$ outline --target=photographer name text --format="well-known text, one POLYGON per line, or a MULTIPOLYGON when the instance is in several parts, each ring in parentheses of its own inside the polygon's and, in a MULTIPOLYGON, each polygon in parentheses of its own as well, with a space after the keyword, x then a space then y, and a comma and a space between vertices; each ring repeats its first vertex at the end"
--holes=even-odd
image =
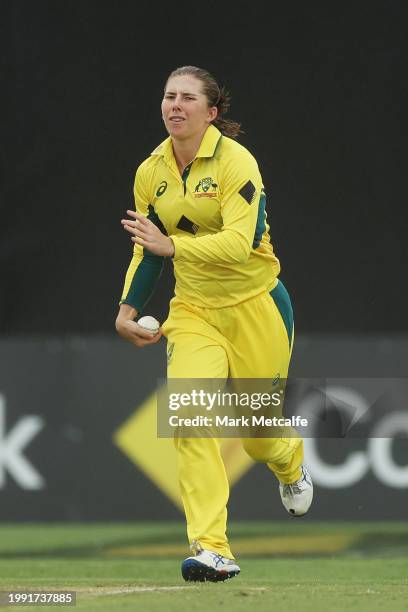
POLYGON ((280 417, 266 417, 263 415, 254 415, 248 417, 244 416, 236 417, 230 417, 226 415, 217 415, 214 417, 199 415, 192 417, 180 417, 177 415, 171 415, 167 421, 171 427, 243 427, 307 427, 309 423, 307 419, 298 415, 291 416, 290 418, 280 417))

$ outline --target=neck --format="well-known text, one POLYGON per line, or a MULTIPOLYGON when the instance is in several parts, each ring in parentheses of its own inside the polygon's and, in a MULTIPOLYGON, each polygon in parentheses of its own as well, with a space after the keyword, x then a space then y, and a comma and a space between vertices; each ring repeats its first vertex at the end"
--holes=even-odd
POLYGON ((186 166, 193 161, 198 151, 205 132, 200 133, 193 137, 185 140, 180 140, 176 138, 172 137, 172 141, 173 151, 176 162, 181 174, 182 174, 186 166))

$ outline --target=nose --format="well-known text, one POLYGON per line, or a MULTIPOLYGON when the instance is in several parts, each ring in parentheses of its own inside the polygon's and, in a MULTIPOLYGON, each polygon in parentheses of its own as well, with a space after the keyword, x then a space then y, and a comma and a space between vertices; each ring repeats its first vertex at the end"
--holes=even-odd
POLYGON ((177 94, 174 100, 173 101, 173 110, 182 108, 181 107, 181 95, 177 94))

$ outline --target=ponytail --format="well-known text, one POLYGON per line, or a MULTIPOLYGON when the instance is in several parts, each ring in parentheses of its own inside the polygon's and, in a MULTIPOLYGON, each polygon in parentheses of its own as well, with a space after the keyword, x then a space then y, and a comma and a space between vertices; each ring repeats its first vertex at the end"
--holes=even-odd
POLYGON ((225 87, 222 87, 219 91, 219 95, 217 103, 215 105, 218 110, 217 116, 213 123, 221 132, 224 135, 236 140, 241 132, 242 134, 241 124, 223 116, 229 110, 231 97, 225 87))

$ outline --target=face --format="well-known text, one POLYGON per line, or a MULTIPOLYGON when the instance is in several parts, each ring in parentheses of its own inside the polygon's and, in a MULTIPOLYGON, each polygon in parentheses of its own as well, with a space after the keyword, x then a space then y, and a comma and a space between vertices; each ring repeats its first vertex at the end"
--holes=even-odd
POLYGON ((181 140, 185 140, 203 135, 208 126, 217 117, 217 107, 208 107, 208 102, 206 97, 202 91, 202 82, 191 75, 174 76, 169 79, 166 85, 164 96, 161 107, 163 119, 167 130, 172 137, 181 140))

